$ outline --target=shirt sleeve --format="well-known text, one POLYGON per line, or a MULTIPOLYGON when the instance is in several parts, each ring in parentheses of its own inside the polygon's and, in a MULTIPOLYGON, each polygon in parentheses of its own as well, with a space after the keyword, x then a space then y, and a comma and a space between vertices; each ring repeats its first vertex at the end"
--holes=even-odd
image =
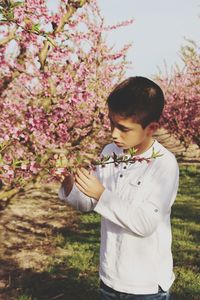
MULTIPOLYGON (((87 196, 79 190, 75 183, 74 183, 73 187, 69 195, 67 197, 66 195, 63 187, 61 186, 58 193, 59 198, 71 206, 75 209, 84 212, 88 212, 93 210, 97 203, 98 202, 94 199, 87 196)), ((101 181, 101 174, 100 169, 97 165, 97 168, 95 172, 94 170, 94 175, 98 177, 101 181)), ((105 149, 103 149, 102 154, 104 150, 105 149)))
POLYGON ((158 226, 166 217, 170 215, 171 207, 175 199, 177 193, 178 185, 179 171, 178 164, 174 163, 172 167, 166 169, 161 168, 154 173, 150 172, 148 176, 143 181, 137 193, 137 199, 131 202, 126 202, 119 196, 117 192, 110 191, 109 189, 105 189, 100 198, 94 210, 109 220, 125 229, 126 229, 142 237, 149 236, 156 230, 158 226))
POLYGON ((71 206, 75 209, 83 212, 87 212, 93 210, 97 202, 96 200, 87 196, 80 191, 79 190, 76 186, 76 184, 74 184, 72 190, 68 196, 65 195, 65 192, 63 187, 61 186, 58 194, 59 198, 71 206))

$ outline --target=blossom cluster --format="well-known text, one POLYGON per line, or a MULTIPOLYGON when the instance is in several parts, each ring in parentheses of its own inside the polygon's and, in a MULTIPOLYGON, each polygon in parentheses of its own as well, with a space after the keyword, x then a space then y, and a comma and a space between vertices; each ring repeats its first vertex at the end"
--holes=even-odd
MULTIPOLYGON (((83 0, 60 1, 60 6, 55 14, 50 13, 44 0, 25 0, 20 2, 16 1, 5 1, 5 5, 1 4, 0 7, 2 18, 0 25, 0 107, 1 111, 0 122, 0 180, 7 188, 24 185, 34 177, 45 178, 50 181, 59 178, 60 168, 70 167, 82 158, 84 149, 93 154, 97 152, 108 130, 109 124, 107 116, 106 99, 113 86, 123 79, 126 66, 126 54, 130 46, 128 45, 117 51, 108 46, 104 36, 104 23, 96 2, 83 0)), ((130 24, 130 21, 121 25, 125 26, 130 24)))

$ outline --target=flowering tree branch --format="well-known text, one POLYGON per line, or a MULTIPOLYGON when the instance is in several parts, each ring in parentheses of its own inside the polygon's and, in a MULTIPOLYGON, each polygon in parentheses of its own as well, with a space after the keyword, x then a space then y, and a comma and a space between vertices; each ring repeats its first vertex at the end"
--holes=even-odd
POLYGON ((56 173, 55 171, 54 175, 57 180, 61 180, 69 173, 74 173, 75 169, 83 167, 88 169, 91 170, 96 170, 97 165, 98 166, 103 168, 107 166, 105 165, 114 164, 116 168, 117 167, 122 163, 129 164, 133 164, 137 162, 141 163, 144 162, 148 163, 148 164, 153 160, 157 158, 162 156, 163 154, 158 151, 156 151, 153 147, 151 156, 147 157, 143 157, 135 154, 138 152, 134 148, 130 148, 132 149, 129 149, 129 154, 123 155, 118 156, 114 151, 111 155, 105 155, 107 156, 101 155, 99 158, 95 159, 90 155, 85 155, 85 157, 78 157, 75 163, 70 167, 67 161, 66 157, 63 156, 63 160, 61 162, 61 167, 57 168, 56 173), (67 163, 65 168, 64 165, 65 163, 67 163))
POLYGON ((152 160, 162 156, 163 155, 159 153, 161 152, 156 152, 153 147, 152 152, 152 153, 150 157, 143 157, 138 155, 138 157, 136 154, 137 152, 138 151, 133 148, 129 149, 129 155, 125 155, 117 156, 114 151, 111 156, 103 156, 98 160, 92 162, 92 165, 97 166, 95 165, 100 165, 101 167, 105 167, 105 165, 109 164, 113 164, 117 167, 120 163, 131 164, 133 164, 137 162, 141 162, 139 163, 146 161, 144 162, 150 163, 151 161, 152 160))
MULTIPOLYGON (((61 1, 57 12, 52 14, 48 11, 45 0, 25 0, 20 2, 10 1, 0 1, 0 12, 3 17, 0 26, 1 40, 5 39, 0 48, 0 108, 1 112, 0 125, 0 180, 2 184, 2 189, 6 189, 24 186, 31 180, 44 178, 49 181, 55 180, 60 168, 72 169, 76 165, 80 164, 85 154, 90 154, 93 158, 99 150, 109 129, 105 99, 115 84, 122 80, 126 66, 126 56, 129 46, 116 51, 108 45, 103 34, 108 30, 114 30, 123 25, 118 23, 111 29, 105 27, 95 0, 89 1, 61 1), (9 35, 12 30, 16 31, 12 40, 9 35), (69 12, 66 18, 65 12, 69 12)), ((127 21, 123 26, 129 25, 132 21, 127 21)))

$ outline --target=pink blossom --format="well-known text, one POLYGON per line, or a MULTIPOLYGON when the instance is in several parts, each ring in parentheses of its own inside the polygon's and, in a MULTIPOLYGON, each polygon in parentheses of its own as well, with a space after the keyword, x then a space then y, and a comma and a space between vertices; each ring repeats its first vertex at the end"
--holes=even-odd
MULTIPOLYGON (((109 123, 107 119, 105 100, 114 85, 122 79, 126 64, 124 57, 129 48, 125 45, 121 50, 115 51, 108 46, 104 37, 104 32, 108 30, 104 26, 96 1, 92 1, 75 12, 60 32, 55 31, 67 9, 65 4, 62 0, 56 14, 50 14, 44 0, 26 0, 14 9, 14 23, 10 22, 0 30, 5 37, 10 30, 16 27, 16 51, 8 62, 6 58, 6 51, 7 45, 0 47, 0 88, 1 92, 0 107, 2 112, 0 118, 0 141, 5 149, 2 153, 2 164, 8 169, 2 168, 0 174, 6 185, 17 185, 23 181, 23 185, 34 175, 41 173, 43 177, 49 180, 59 180, 65 173, 65 167, 56 167, 61 153, 66 153, 69 166, 75 165, 78 154, 77 147, 84 148, 90 153, 95 153, 99 146, 98 141, 103 142, 105 136, 109 129, 109 123), (49 45, 43 68, 41 62, 41 54, 44 43, 48 39, 49 45), (98 142, 93 142, 95 138, 98 142)), ((113 30, 129 24, 129 20, 110 29, 113 30)))

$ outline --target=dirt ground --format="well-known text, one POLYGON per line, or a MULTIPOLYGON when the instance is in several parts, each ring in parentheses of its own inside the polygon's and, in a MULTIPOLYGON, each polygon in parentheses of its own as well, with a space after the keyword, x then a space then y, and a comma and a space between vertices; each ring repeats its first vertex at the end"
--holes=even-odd
POLYGON ((46 186, 38 190, 33 189, 23 194, 14 197, 7 208, 0 212, 0 266, 0 300, 8 300, 17 299, 20 294, 20 286, 23 281, 25 276, 28 276, 29 271, 33 269, 35 273, 43 271, 48 266, 49 258, 55 255, 58 257, 64 255, 63 250, 54 245, 54 237, 67 227, 68 229, 77 227, 76 222, 77 216, 74 211, 64 204, 58 198, 57 193, 58 187, 54 186, 46 186))
POLYGON ((200 149, 197 145, 193 144, 192 144, 187 148, 189 149, 185 149, 178 139, 177 139, 168 133, 167 132, 165 129, 159 129, 155 135, 155 138, 160 142, 168 149, 173 153, 174 153, 179 161, 180 162, 186 164, 188 163, 189 164, 193 163, 198 164, 200 163, 200 149))

